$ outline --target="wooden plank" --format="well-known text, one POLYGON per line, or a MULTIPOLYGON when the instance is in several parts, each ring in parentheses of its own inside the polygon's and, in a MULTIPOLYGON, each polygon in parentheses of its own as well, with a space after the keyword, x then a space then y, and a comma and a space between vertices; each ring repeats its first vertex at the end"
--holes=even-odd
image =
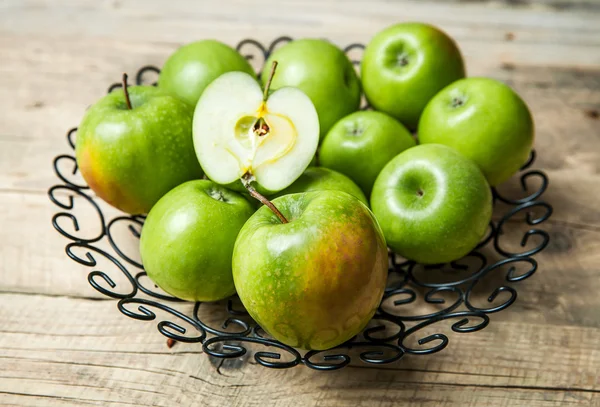
POLYGON ((570 0, 566 1, 556 0, 450 0, 459 3, 484 3, 492 7, 506 6, 521 9, 540 8, 562 12, 567 11, 580 11, 584 12, 597 11, 600 9, 600 2, 597 0, 570 0))
POLYGON ((339 406, 373 405, 390 406, 396 403, 419 406, 449 405, 456 403, 473 406, 507 406, 524 405, 537 406, 594 405, 599 401, 600 379, 597 367, 600 362, 600 351, 597 347, 598 328, 555 326, 499 321, 479 333, 452 335, 450 347, 438 355, 408 357, 385 370, 350 367, 334 373, 318 372, 302 367, 282 371, 262 368, 246 357, 221 363, 202 354, 199 345, 179 343, 169 350, 162 336, 156 332, 155 322, 133 321, 118 313, 112 302, 6 294, 0 296, 0 315, 3 321, 0 338, 0 404, 43 405, 53 398, 66 404, 110 405, 116 403, 139 405, 216 405, 253 406, 269 401, 279 406, 304 405, 339 406))
MULTIPOLYGON (((167 11, 160 0, 88 2, 64 1, 57 2, 8 0, 4 2, 5 11, 0 22, 4 31, 27 34, 50 33, 56 37, 83 33, 88 37, 117 38, 123 40, 162 41, 179 42, 218 33, 220 38, 236 40, 240 32, 252 33, 262 39, 268 34, 267 38, 284 33, 295 35, 334 36, 346 40, 352 33, 371 35, 385 26, 400 21, 427 21, 447 27, 457 39, 486 40, 493 38, 503 41, 506 33, 497 29, 515 28, 517 32, 515 38, 536 39, 538 30, 554 38, 557 48, 576 39, 570 34, 575 30, 592 30, 587 37, 573 43, 580 45, 598 43, 592 32, 598 30, 595 19, 596 6, 586 11, 578 7, 570 12, 557 13, 552 7, 540 7, 534 3, 553 3, 547 0, 529 1, 505 1, 509 4, 529 3, 531 7, 506 7, 499 1, 425 2, 400 2, 372 1, 367 8, 362 1, 314 0, 276 2, 269 0, 261 0, 250 3, 240 0, 222 1, 216 9, 211 3, 201 2, 191 7, 187 1, 172 1, 167 11), (495 30, 500 31, 492 37, 487 36, 495 30), (473 34, 488 33, 474 39, 473 34)), ((560 61, 554 56, 543 54, 543 58, 553 58, 555 63, 560 61)), ((570 54, 574 52, 583 57, 579 50, 565 50, 570 54)), ((577 63, 569 58, 562 64, 577 63)), ((541 56, 530 55, 529 59, 541 56)))

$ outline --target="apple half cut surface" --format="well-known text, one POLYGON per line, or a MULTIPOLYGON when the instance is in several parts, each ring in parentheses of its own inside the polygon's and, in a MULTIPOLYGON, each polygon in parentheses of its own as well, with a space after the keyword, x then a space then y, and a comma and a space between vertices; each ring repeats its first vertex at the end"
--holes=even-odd
MULTIPOLYGON (((308 166, 316 152, 319 139, 319 124, 317 112, 310 99, 299 89, 289 87, 279 89, 268 95, 269 80, 263 93, 257 80, 245 72, 229 72, 220 76, 207 87, 201 96, 195 110, 193 122, 194 147, 200 164, 209 178, 219 184, 228 185, 242 179, 264 194, 276 193, 292 184, 308 166)), ((274 63, 271 78, 275 71, 274 63)))

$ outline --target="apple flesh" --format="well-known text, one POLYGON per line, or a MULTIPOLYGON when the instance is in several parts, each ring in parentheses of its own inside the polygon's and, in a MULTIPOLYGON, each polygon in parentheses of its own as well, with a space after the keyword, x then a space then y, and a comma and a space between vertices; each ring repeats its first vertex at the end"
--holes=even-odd
POLYGON ((465 70, 463 60, 456 43, 442 31, 430 25, 419 23, 402 23, 387 28, 377 34, 366 47, 361 64, 361 75, 364 92, 371 106, 396 118, 413 131, 417 127, 420 115, 428 102, 437 92, 454 81, 465 77, 465 70))
POLYGON ((230 72, 219 77, 206 88, 196 107, 193 126, 194 146, 199 161, 207 176, 216 183, 228 185, 248 176, 262 193, 275 193, 287 187, 295 181, 308 166, 315 154, 318 144, 319 130, 318 117, 315 109, 309 98, 299 90, 294 88, 280 88, 266 98, 256 80, 250 75, 240 72, 230 72))
POLYGON ((492 79, 475 77, 461 80, 450 85, 437 94, 428 104, 419 123, 419 140, 421 144, 433 143, 446 145, 458 151, 478 165, 486 177, 490 185, 495 186, 509 179, 528 159, 532 148, 534 137, 534 123, 528 107, 518 94, 505 84, 492 79))
POLYGON ((246 72, 251 75, 255 75, 253 69, 246 59, 235 50, 227 45, 215 40, 202 40, 185 45, 176 50, 167 60, 161 70, 158 81, 158 86, 168 92, 182 99, 194 107, 200 96, 208 85, 218 77, 227 72, 236 71, 246 72))
POLYGON ((324 139, 319 152, 320 165, 338 171, 349 177, 359 185, 365 194, 369 197, 376 178, 385 165, 398 154, 416 144, 412 136, 404 126, 392 117, 384 113, 373 111, 362 111, 353 113, 337 122, 324 139))
POLYGON ((332 348, 348 340, 361 331, 373 316, 382 298, 386 283, 388 264, 387 250, 381 230, 371 211, 357 199, 341 191, 322 191, 287 195, 272 201, 290 222, 283 225, 267 207, 262 207, 247 221, 237 238, 233 256, 233 276, 238 295, 249 313, 264 330, 276 339, 290 346, 318 350, 332 348))
POLYGON ((236 238, 241 228, 254 211, 249 202, 239 194, 207 180, 195 180, 178 186, 162 197, 149 213, 142 229, 140 244, 140 251, 144 267, 148 275, 161 289, 178 298, 190 301, 216 301, 227 297, 235 293, 231 267, 233 249, 236 238))
MULTIPOLYGON (((274 61, 278 61, 280 66, 271 84, 271 89, 277 89, 289 86, 298 88, 306 94, 314 104, 319 118, 321 139, 325 136, 330 128, 341 118, 359 109, 361 95, 360 82, 352 64, 346 55, 334 45, 324 40, 318 39, 302 39, 292 41, 273 52, 268 59, 265 66, 269 66, 274 61)), ((263 70, 261 78, 265 84, 269 74, 268 70, 263 70)))
POLYGON ((287 188, 274 195, 273 198, 289 194, 313 191, 320 191, 335 190, 345 192, 355 197, 366 205, 369 205, 365 195, 357 185, 349 178, 343 174, 333 170, 321 167, 310 167, 291 185, 287 188))
POLYGON ((485 178, 476 165, 451 148, 441 145, 429 144, 411 148, 398 155, 385 166, 375 183, 371 198, 371 206, 382 227, 388 246, 403 257, 425 264, 446 263, 460 258, 467 254, 476 246, 486 233, 492 214, 492 195, 485 178))
POLYGON ((132 214, 146 214, 158 200, 172 188, 186 181, 201 178, 203 174, 193 151, 192 130, 193 109, 183 101, 157 88, 148 86, 133 86, 128 88, 132 109, 128 108, 123 90, 119 89, 102 98, 87 111, 78 129, 76 147, 77 163, 83 177, 92 190, 103 200, 122 211, 132 214))

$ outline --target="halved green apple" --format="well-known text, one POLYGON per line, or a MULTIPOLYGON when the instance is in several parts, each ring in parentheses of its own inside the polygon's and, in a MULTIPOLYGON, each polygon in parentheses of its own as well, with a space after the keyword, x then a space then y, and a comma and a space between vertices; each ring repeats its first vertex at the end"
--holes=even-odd
POLYGON ((319 124, 317 112, 311 100, 299 89, 289 87, 279 89, 269 95, 267 83, 264 93, 254 77, 242 72, 228 72, 217 78, 205 89, 196 106, 193 122, 194 147, 199 161, 207 176, 216 183, 226 185, 242 180, 246 186, 250 184, 262 193, 269 194, 283 190, 294 182, 306 169, 315 155, 319 139, 319 124))

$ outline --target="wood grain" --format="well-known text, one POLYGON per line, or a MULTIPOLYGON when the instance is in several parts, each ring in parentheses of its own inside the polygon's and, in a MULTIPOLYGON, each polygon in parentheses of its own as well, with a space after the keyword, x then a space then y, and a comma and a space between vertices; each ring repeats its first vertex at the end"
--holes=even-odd
MULTIPOLYGON (((322 0, 244 0, 200 1, 118 0, 95 1, 3 0, 0 7, 0 289, 0 405, 37 406, 89 405, 326 406, 600 406, 600 213, 598 209, 600 177, 600 0, 454 0, 450 1, 322 0), (407 357, 396 364, 375 369, 357 364, 338 372, 322 373, 301 367, 283 371, 264 369, 248 357, 222 362, 202 354, 200 345, 178 343, 170 350, 152 322, 132 321, 118 312, 116 302, 100 295, 85 280, 90 269, 70 261, 63 251, 67 241, 52 228, 50 219, 59 209, 48 200, 47 189, 57 181, 50 164, 56 155, 69 152, 64 133, 78 124, 83 112, 125 71, 132 73, 145 64, 160 65, 178 45, 200 38, 217 38, 232 45, 248 36, 266 43, 283 34, 299 37, 325 37, 342 46, 355 42, 366 43, 375 32, 392 23, 411 20, 427 21, 441 27, 458 40, 471 75, 485 75, 507 82, 527 100, 536 121, 537 168, 543 169, 552 181, 544 197, 556 210, 544 227, 553 236, 550 245, 537 259, 540 265, 537 275, 519 284, 520 297, 508 311, 493 315, 489 328, 469 335, 451 334, 449 325, 439 324, 434 327, 450 335, 450 347, 431 357, 407 357)), ((97 233, 95 214, 82 199, 74 199, 84 233, 97 233)), ((481 304, 501 279, 501 274, 476 294, 481 304)), ((135 242, 124 228, 115 234, 135 253, 135 242)), ((512 196, 522 193, 517 178, 501 188, 512 196)), ((114 270, 110 263, 96 255, 99 269, 114 270)), ((523 232, 515 226, 505 236, 508 242, 523 232)), ((110 217, 118 216, 117 210, 105 209, 110 217)), ((98 246, 110 252, 106 243, 98 246)))
POLYGON ((246 358, 220 363, 202 354, 200 345, 178 343, 171 349, 167 348, 164 338, 156 332, 155 323, 132 321, 117 312, 114 302, 4 294, 0 298, 0 315, 3 321, 0 339, 0 364, 2 368, 0 384, 0 404, 16 389, 38 404, 46 396, 70 399, 75 403, 97 404, 115 402, 137 405, 228 405, 251 406, 268 399, 281 406, 301 405, 317 401, 316 405, 330 406, 347 405, 391 405, 395 402, 412 402, 418 405, 433 406, 443 402, 471 405, 506 405, 502 399, 509 390, 512 400, 533 405, 592 405, 599 400, 600 384, 597 369, 600 359, 597 341, 600 329, 498 321, 480 333, 452 336, 451 348, 433 357, 408 357, 399 364, 384 370, 354 366, 335 373, 315 372, 303 367, 281 371, 262 368, 246 358), (17 315, 9 310, 18 306, 21 312, 17 315))

